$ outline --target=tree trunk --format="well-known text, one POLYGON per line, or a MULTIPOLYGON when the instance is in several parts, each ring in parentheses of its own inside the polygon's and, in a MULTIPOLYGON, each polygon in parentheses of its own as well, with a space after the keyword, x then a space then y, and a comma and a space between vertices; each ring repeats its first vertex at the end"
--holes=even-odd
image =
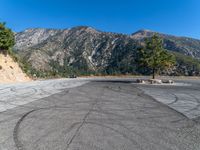
POLYGON ((153 79, 155 79, 155 68, 153 68, 153 79))

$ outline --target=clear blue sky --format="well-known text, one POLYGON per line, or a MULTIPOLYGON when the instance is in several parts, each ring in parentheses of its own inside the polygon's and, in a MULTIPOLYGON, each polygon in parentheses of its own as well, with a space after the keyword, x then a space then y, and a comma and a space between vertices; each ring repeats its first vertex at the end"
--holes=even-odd
POLYGON ((29 28, 41 27, 48 28, 68 28, 81 25, 91 26, 97 29, 105 31, 116 32, 130 34, 140 29, 149 29, 155 31, 171 34, 182 36, 187 36, 200 39, 200 0, 0 0, 0 20, 1 22, 5 21, 10 28, 17 32, 29 28))

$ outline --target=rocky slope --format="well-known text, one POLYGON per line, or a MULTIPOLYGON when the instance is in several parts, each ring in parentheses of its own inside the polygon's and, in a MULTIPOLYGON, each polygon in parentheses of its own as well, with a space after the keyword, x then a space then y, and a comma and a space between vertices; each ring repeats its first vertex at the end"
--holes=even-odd
POLYGON ((18 64, 19 63, 14 62, 12 58, 8 55, 6 56, 2 54, 0 54, 0 83, 17 82, 21 82, 30 81, 30 78, 26 75, 22 71, 18 64))
MULTIPOLYGON (((137 47, 140 43, 144 41, 144 38, 152 36, 155 32, 150 31, 146 30, 141 30, 131 35, 126 35, 113 33, 103 32, 94 29, 90 27, 81 26, 73 28, 64 30, 44 29, 29 29, 22 32, 16 34, 16 44, 14 48, 21 58, 30 63, 32 67, 36 70, 47 71, 51 71, 58 72, 68 70, 71 68, 81 71, 87 71, 113 73, 138 73, 137 66, 135 62, 135 51, 137 47)), ((163 38, 164 42, 164 47, 168 50, 173 52, 177 52, 182 55, 190 56, 197 59, 200 59, 200 40, 192 39, 193 38, 178 37, 162 34, 158 34, 163 38)), ((184 70, 178 72, 188 72, 188 66, 185 67, 183 62, 182 64, 184 70)))
MULTIPOLYGON (((164 48, 170 51, 175 51, 183 54, 188 56, 192 56, 194 58, 200 59, 200 40, 195 39, 186 37, 179 37, 165 34, 159 33, 157 33, 158 35, 163 38, 164 42, 164 48)), ((155 32, 147 30, 139 30, 139 31, 132 34, 131 36, 133 39, 140 40, 140 41, 147 37, 151 37, 154 34, 157 32, 155 32)))

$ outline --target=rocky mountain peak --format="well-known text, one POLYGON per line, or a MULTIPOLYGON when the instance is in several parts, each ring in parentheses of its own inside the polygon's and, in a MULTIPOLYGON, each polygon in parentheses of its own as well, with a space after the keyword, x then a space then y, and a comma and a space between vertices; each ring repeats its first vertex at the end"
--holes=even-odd
POLYGON ((139 31, 135 32, 130 36, 134 39, 142 39, 147 37, 151 37, 152 35, 156 33, 157 32, 154 32, 150 30, 144 29, 140 29, 142 30, 137 30, 139 31))
POLYGON ((100 32, 95 29, 91 27, 87 26, 78 26, 70 29, 72 32, 84 32, 93 34, 98 33, 100 32))

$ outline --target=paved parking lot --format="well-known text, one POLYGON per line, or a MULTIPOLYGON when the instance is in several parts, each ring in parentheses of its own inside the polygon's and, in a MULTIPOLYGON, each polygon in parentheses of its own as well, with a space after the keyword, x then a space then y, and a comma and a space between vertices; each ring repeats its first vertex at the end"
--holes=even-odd
POLYGON ((199 112, 198 96, 199 82, 187 81, 181 81, 175 86, 162 86, 140 85, 132 83, 135 79, 97 79, 79 79, 67 80, 64 79, 60 80, 38 81, 33 83, 14 85, 0 85, 1 106, 0 121, 0 150, 109 150, 200 150, 200 127, 198 118, 199 112))

